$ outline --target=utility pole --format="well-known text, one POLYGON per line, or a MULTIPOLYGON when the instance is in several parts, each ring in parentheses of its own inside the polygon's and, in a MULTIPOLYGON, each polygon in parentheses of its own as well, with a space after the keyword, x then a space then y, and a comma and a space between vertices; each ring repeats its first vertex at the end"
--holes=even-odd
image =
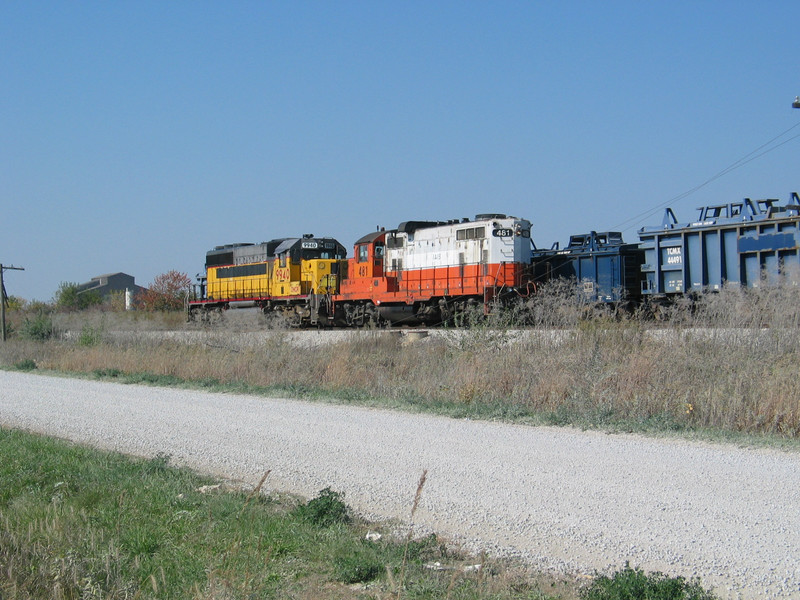
POLYGON ((7 297, 4 283, 3 274, 5 270, 24 270, 24 268, 9 266, 5 266, 0 263, 0 318, 2 333, 2 341, 5 342, 7 338, 6 321, 6 315, 7 297))

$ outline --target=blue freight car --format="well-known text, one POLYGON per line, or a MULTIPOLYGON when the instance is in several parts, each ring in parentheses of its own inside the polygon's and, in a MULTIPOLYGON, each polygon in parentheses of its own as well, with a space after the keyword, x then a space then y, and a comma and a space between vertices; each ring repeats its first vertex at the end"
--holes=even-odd
POLYGON ((643 253, 636 244, 625 243, 620 232, 601 232, 593 232, 571 236, 566 248, 560 249, 557 244, 552 248, 545 250, 534 249, 532 259, 532 265, 536 283, 540 283, 559 278, 572 279, 576 281, 585 301, 605 303, 625 301, 638 301, 641 295, 641 266, 643 262, 643 253))
POLYGON ((661 225, 639 229, 640 247, 644 253, 642 291, 643 297, 652 299, 719 289, 726 283, 750 287, 774 283, 786 276, 797 278, 800 274, 800 198, 793 192, 789 205, 780 205, 777 199, 753 200, 747 198, 740 202, 702 207, 697 222, 679 223, 671 209, 667 209, 661 225))

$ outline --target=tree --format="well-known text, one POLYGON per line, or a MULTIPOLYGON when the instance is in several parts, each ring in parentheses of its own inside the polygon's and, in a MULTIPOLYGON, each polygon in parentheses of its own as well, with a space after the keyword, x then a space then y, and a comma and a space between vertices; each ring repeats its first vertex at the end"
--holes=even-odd
POLYGON ((137 305, 140 309, 148 311, 161 311, 182 310, 191 285, 191 280, 187 274, 172 270, 155 277, 151 285, 137 296, 137 305))
POLYGON ((91 290, 79 291, 79 284, 70 282, 61 282, 53 300, 55 307, 70 310, 82 310, 92 306, 101 304, 103 300, 102 295, 96 290, 91 290))

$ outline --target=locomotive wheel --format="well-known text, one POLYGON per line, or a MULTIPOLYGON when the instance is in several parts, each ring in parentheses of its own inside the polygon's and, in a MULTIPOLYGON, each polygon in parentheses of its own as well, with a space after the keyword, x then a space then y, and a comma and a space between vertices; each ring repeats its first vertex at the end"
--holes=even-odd
POLYGON ((450 303, 444 297, 438 301, 438 307, 440 315, 440 324, 444 326, 454 325, 455 310, 454 312, 454 303, 450 303))
POLYGON ((208 325, 214 325, 220 323, 223 319, 223 309, 220 307, 214 307, 214 308, 202 310, 201 315, 201 323, 208 325))

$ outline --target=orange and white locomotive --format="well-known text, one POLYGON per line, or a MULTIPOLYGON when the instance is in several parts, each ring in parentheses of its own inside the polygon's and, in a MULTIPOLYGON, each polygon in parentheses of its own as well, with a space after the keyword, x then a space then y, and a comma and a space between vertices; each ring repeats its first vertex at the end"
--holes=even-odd
POLYGON ((395 230, 371 233, 358 240, 334 301, 335 323, 349 326, 387 322, 393 324, 431 324, 452 321, 477 306, 487 314, 491 307, 529 293, 533 285, 530 270, 532 247, 530 236, 531 226, 529 221, 500 214, 480 214, 473 220, 437 222, 423 221, 404 222, 395 230))

